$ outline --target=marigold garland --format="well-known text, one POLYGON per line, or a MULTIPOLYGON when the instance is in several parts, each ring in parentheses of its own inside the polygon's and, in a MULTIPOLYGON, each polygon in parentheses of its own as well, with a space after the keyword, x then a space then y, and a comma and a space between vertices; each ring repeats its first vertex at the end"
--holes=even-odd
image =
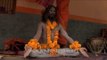
POLYGON ((48 48, 47 44, 41 44, 41 49, 47 49, 48 48))
POLYGON ((59 45, 57 41, 58 39, 58 35, 59 35, 58 31, 55 31, 54 36, 54 40, 51 40, 51 30, 55 28, 57 25, 57 24, 54 20, 52 24, 48 19, 47 23, 47 27, 46 25, 47 31, 47 43, 49 48, 59 48, 59 45))
POLYGON ((81 47, 81 43, 80 45, 78 41, 75 41, 69 45, 69 48, 76 50, 79 50, 81 47))
POLYGON ((57 54, 57 49, 51 49, 49 53, 51 56, 56 56, 57 54))
POLYGON ((47 20, 47 25, 52 29, 54 29, 57 25, 57 24, 54 20, 51 24, 50 20, 47 20))
POLYGON ((55 31, 54 36, 54 40, 51 39, 51 30, 55 28, 57 25, 57 24, 54 20, 52 24, 48 19, 47 23, 47 27, 46 25, 47 31, 47 43, 49 48, 51 48, 50 53, 48 53, 52 56, 55 56, 57 53, 57 49, 61 47, 60 46, 58 43, 58 35, 59 35, 58 31, 55 31))
POLYGON ((31 39, 26 45, 31 47, 33 49, 40 49, 41 47, 39 43, 36 39, 31 39))

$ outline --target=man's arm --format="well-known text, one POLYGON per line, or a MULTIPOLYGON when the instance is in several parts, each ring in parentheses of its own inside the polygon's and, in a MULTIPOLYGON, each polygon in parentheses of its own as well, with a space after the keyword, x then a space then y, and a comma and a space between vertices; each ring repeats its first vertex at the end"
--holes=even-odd
POLYGON ((65 31, 61 25, 59 25, 60 29, 60 34, 63 35, 71 44, 73 41, 73 39, 69 36, 68 35, 66 31, 65 31))
POLYGON ((35 39, 39 40, 41 36, 42 33, 43 23, 40 23, 38 26, 36 34, 34 37, 34 39, 35 39))

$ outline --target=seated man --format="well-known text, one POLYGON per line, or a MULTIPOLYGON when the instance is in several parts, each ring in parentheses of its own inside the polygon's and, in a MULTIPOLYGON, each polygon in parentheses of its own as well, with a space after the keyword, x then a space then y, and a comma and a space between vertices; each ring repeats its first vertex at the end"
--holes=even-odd
MULTIPOLYGON (((42 16, 42 20, 39 24, 38 28, 37 33, 34 37, 33 39, 38 40, 36 41, 40 40, 41 35, 43 39, 42 38, 42 43, 43 43, 47 44, 50 49, 55 48, 57 47, 58 49, 60 45, 58 44, 59 40, 58 41, 59 37, 59 34, 63 35, 68 41, 69 43, 73 43, 75 41, 70 37, 68 36, 67 32, 66 32, 58 21, 56 17, 56 11, 57 13, 56 7, 55 7, 51 5, 52 6, 48 6, 44 12, 42 16)), ((29 44, 25 46, 25 52, 24 57, 30 56, 29 55, 30 53, 33 49, 33 46, 35 49, 35 47, 31 44, 30 43, 29 41, 29 44), (32 45, 32 47, 30 46, 28 45, 31 45, 32 45)), ((79 50, 84 56, 88 57, 88 55, 85 51, 84 52, 85 48, 80 48, 79 50)), ((36 44, 35 46, 37 46, 36 44)))

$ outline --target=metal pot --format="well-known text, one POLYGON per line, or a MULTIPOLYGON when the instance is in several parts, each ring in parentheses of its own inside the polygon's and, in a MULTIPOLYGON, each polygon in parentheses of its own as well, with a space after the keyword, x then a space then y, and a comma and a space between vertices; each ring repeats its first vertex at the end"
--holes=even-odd
POLYGON ((94 37, 90 39, 86 42, 87 48, 92 52, 90 53, 94 53, 96 56, 100 53, 101 53, 105 46, 105 43, 104 38, 100 37, 94 37))

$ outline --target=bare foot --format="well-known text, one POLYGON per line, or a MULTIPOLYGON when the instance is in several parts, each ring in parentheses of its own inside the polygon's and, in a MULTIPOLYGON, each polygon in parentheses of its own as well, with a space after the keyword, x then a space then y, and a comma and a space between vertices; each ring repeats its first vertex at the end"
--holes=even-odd
POLYGON ((32 50, 32 48, 27 46, 25 46, 24 58, 28 57, 30 53, 32 50))
POLYGON ((30 49, 27 49, 24 54, 24 58, 28 57, 31 51, 32 51, 31 47, 30 49))
POLYGON ((87 51, 87 49, 82 47, 83 48, 79 48, 81 49, 79 50, 83 56, 88 57, 89 57, 89 56, 86 51, 87 51))

